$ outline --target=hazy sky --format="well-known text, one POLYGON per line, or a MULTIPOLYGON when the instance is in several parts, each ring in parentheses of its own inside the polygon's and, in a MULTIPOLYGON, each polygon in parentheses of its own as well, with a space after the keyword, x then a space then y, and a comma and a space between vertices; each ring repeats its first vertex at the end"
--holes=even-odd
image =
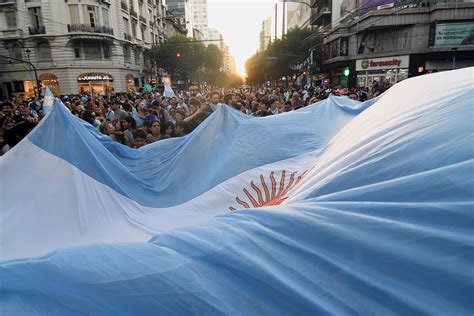
POLYGON ((239 74, 244 74, 244 66, 245 60, 255 53, 259 45, 259 35, 262 21, 273 14, 274 5, 278 0, 208 0, 208 25, 222 33, 225 41, 229 46, 231 52, 235 59, 236 65, 236 69, 239 74))

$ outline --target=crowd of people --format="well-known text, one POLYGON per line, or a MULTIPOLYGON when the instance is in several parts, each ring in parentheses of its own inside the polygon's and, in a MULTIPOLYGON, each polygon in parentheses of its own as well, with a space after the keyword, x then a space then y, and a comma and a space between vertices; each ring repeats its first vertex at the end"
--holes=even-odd
MULTIPOLYGON (((313 104, 326 98, 330 95, 345 96, 354 100, 365 101, 383 92, 389 86, 381 84, 373 86, 371 90, 363 88, 354 89, 324 87, 296 88, 271 87, 259 88, 254 88, 247 86, 230 89, 192 89, 178 92, 174 97, 165 97, 162 93, 147 92, 140 90, 134 93, 120 93, 108 97, 84 95, 64 95, 59 98, 69 110, 73 114, 92 125, 102 133, 109 136, 115 141, 133 148, 139 148, 147 144, 173 137, 182 137, 192 131, 220 106, 227 105, 250 116, 261 117, 288 112, 313 104)), ((33 129, 43 116, 41 99, 32 99, 12 98, 1 102, 0 123, 0 154, 3 154, 15 145, 33 129)))

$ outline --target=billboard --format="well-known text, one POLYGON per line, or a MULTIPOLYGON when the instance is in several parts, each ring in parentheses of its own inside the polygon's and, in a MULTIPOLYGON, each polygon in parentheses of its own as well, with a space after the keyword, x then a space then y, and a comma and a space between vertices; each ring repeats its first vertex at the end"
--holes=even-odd
POLYGON ((393 0, 362 0, 362 4, 361 7, 364 8, 374 8, 380 6, 384 6, 390 4, 392 4, 397 1, 393 0))
POLYGON ((437 46, 449 46, 470 45, 474 45, 474 22, 464 22, 460 23, 455 23, 437 24, 435 32, 434 45, 437 46))
POLYGON ((358 35, 358 54, 383 53, 395 51, 399 50, 410 49, 411 45, 411 35, 412 29, 408 27, 403 27, 405 28, 400 28, 365 32, 358 35))

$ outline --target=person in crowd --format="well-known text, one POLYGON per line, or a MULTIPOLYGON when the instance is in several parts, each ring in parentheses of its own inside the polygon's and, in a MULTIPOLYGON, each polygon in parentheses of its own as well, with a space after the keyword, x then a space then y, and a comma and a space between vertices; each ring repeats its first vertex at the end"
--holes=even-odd
POLYGON ((187 122, 183 121, 184 120, 180 120, 176 122, 174 132, 174 137, 181 137, 187 134, 188 132, 188 126, 187 122))
POLYGON ((184 110, 182 109, 177 109, 174 115, 176 122, 179 121, 181 121, 185 119, 186 115, 184 110))
POLYGON ((102 134, 106 135, 110 135, 109 136, 115 132, 115 128, 112 124, 112 123, 108 121, 103 121, 105 122, 102 122, 99 128, 99 130, 102 134))
POLYGON ((162 139, 165 139, 173 137, 174 133, 174 124, 172 122, 168 122, 164 124, 163 128, 163 132, 162 139))
POLYGON ((232 93, 231 93, 224 95, 224 104, 225 104, 235 109, 240 111, 240 107, 237 104, 237 102, 238 100, 236 95, 232 93))
POLYGON ((298 109, 302 107, 303 105, 302 101, 298 92, 295 91, 292 95, 291 99, 293 107, 293 109, 298 109))
POLYGON ((85 121, 92 125, 95 125, 96 121, 96 117, 95 112, 94 112, 90 110, 85 110, 82 114, 81 118, 85 121))
POLYGON ((210 107, 210 111, 208 110, 206 111, 213 112, 221 105, 219 101, 220 101, 220 95, 218 91, 215 90, 210 93, 210 103, 208 107, 210 107))
POLYGON ((284 105, 285 112, 289 112, 293 111, 294 108, 293 103, 291 100, 289 100, 285 102, 284 105))
POLYGON ((85 110, 85 108, 83 104, 81 103, 83 102, 78 101, 73 112, 73 114, 80 118, 82 117, 82 114, 85 110))
POLYGON ((158 141, 162 138, 161 129, 161 123, 157 120, 152 122, 149 129, 148 130, 147 137, 147 141, 148 143, 152 143, 158 141))
POLYGON ((152 103, 152 109, 157 113, 154 115, 157 115, 159 120, 161 124, 163 124, 169 121, 170 117, 168 111, 163 108, 161 103, 158 100, 154 100, 152 103))
POLYGON ((4 127, 5 125, 5 121, 10 120, 14 120, 15 122, 16 123, 19 118, 19 117, 15 115, 14 110, 14 105, 10 102, 4 102, 1 108, 2 110, 2 115, 0 119, 0 127, 4 127))
POLYGON ((116 131, 109 135, 114 141, 125 145, 125 138, 123 132, 117 131, 116 131))
POLYGON ((134 143, 133 148, 135 148, 137 149, 145 145, 147 140, 147 136, 145 131, 141 129, 137 129, 133 131, 133 137, 134 143))
POLYGON ((137 128, 135 120, 130 116, 126 116, 121 122, 122 127, 126 145, 132 147, 134 146, 133 131, 135 131, 137 128))

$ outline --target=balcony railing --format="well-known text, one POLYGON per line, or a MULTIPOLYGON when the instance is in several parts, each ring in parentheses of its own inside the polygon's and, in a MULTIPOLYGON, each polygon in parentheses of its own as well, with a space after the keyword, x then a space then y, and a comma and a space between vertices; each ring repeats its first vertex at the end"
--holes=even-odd
POLYGON ((130 41, 132 41, 132 36, 130 34, 124 33, 124 39, 130 41))
POLYGON ((139 17, 140 22, 144 23, 145 25, 146 23, 146 18, 142 16, 139 17))
POLYGON ((103 26, 92 26, 84 24, 68 24, 68 32, 78 32, 97 33, 108 34, 113 35, 113 29, 109 27, 103 26))
POLYGON ((44 24, 43 26, 37 27, 28 27, 29 33, 30 35, 45 34, 46 32, 44 24))
POLYGON ((135 18, 138 19, 138 14, 135 10, 131 9, 130 11, 130 15, 135 18))
POLYGON ((121 9, 126 10, 124 11, 128 11, 128 6, 126 2, 122 1, 121 2, 121 9))

